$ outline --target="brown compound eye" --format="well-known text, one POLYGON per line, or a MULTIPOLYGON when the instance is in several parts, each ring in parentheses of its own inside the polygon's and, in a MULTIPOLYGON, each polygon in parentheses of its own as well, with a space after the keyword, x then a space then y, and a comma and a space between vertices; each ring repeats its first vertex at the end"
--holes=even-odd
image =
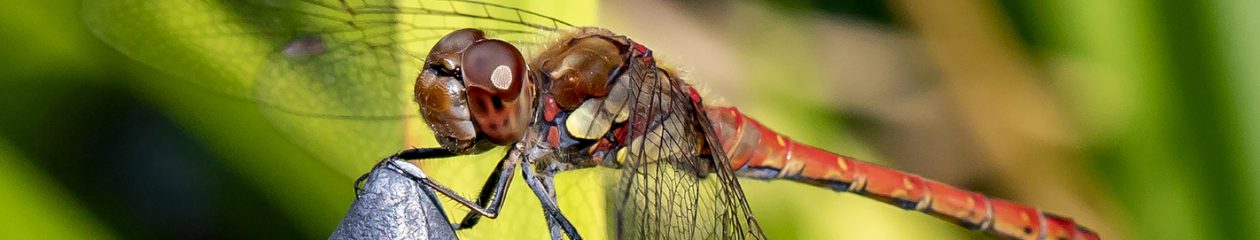
POLYGON ((446 71, 454 71, 458 69, 461 61, 461 52, 477 42, 486 39, 483 31, 477 29, 467 28, 458 30, 448 34, 438 41, 430 51, 426 59, 426 65, 435 65, 440 66, 446 71))
POLYGON ((462 72, 466 86, 470 88, 481 88, 505 101, 513 101, 520 92, 525 73, 525 63, 522 55, 515 47, 503 41, 490 39, 476 42, 463 51, 462 72))
POLYGON ((522 107, 518 102, 526 76, 525 60, 520 51, 510 44, 499 40, 488 39, 475 42, 462 52, 461 71, 466 89, 471 114, 479 129, 494 143, 507 144, 516 140, 523 134, 526 127, 519 111, 522 107))
POLYGON ((485 39, 484 33, 476 29, 461 29, 449 33, 434 44, 427 56, 414 85, 414 101, 420 105, 419 112, 434 133, 437 140, 443 147, 455 152, 465 153, 471 151, 480 141, 477 137, 479 133, 474 124, 468 107, 465 87, 458 75, 463 51, 474 43, 485 39))

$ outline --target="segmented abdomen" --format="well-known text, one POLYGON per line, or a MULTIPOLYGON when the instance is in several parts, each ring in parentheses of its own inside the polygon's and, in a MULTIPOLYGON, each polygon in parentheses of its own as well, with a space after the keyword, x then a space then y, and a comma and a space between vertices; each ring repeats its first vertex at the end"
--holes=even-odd
POLYGON ((735 169, 738 176, 765 180, 776 179, 788 179, 838 191, 853 192, 907 209, 921 211, 972 229, 987 231, 1005 237, 1017 239, 1100 239, 1097 234, 1075 223, 1072 219, 1043 212, 1036 208, 998 199, 989 198, 981 194, 960 189, 911 174, 887 168, 829 152, 797 142, 767 128, 731 107, 710 107, 706 110, 730 161, 730 168, 735 169))

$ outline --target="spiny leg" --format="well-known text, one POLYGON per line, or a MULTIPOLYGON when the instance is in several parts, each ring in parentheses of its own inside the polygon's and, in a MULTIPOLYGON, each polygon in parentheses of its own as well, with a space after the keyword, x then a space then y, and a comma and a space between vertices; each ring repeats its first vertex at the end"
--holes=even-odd
MULTIPOLYGON (((556 191, 555 189, 553 173, 543 173, 538 176, 550 200, 558 205, 558 200, 556 197, 556 191)), ((556 218, 549 215, 545 215, 545 219, 548 221, 549 231, 551 231, 553 239, 560 239, 560 235, 562 228, 559 221, 556 218)))
MULTIPOLYGON (((519 155, 512 151, 501 160, 495 168, 495 170, 487 179, 481 190, 476 204, 484 206, 489 204, 487 211, 497 215, 501 208, 503 202, 505 202, 506 193, 514 176, 516 166, 519 161, 519 155)), ((469 212, 455 229, 466 229, 475 226, 483 215, 473 212, 469 212)), ((495 218, 495 216, 486 216, 490 218, 495 218)))
MULTIPOLYGON (((413 148, 398 152, 378 162, 373 168, 374 169, 384 166, 384 165, 393 161, 406 160, 414 160, 435 159, 455 156, 457 155, 445 149, 439 148, 413 148)), ((356 197, 361 190, 363 182, 369 177, 371 172, 364 174, 357 178, 354 185, 356 197)), ((414 178, 421 177, 423 176, 408 176, 414 178)))
MULTIPOLYGON (((413 179, 444 195, 471 210, 470 215, 476 215, 494 218, 498 215, 505 191, 510 183, 511 174, 508 174, 509 181, 500 181, 491 191, 495 192, 498 196, 489 203, 490 207, 483 207, 483 204, 473 202, 428 177, 423 175, 417 176, 409 176, 413 179)), ((378 163, 378 167, 384 164, 400 164, 400 162, 407 160, 425 160, 455 156, 456 154, 440 148, 419 148, 405 150, 382 161, 382 163, 378 163)), ((515 166, 520 160, 520 156, 514 147, 507 154, 500 162, 500 166, 515 166)), ((356 189, 359 185, 357 182, 362 181, 367 177, 361 177, 356 182, 356 189)), ((491 175, 498 175, 500 169, 496 168, 496 172, 491 175)))
POLYGON ((541 203, 553 239, 558 240, 562 239, 559 233, 562 232, 568 236, 573 240, 578 240, 582 239, 570 221, 561 213, 559 208, 555 201, 554 188, 551 173, 545 173, 542 175, 535 174, 530 159, 525 159, 523 163, 522 171, 524 179, 541 203))

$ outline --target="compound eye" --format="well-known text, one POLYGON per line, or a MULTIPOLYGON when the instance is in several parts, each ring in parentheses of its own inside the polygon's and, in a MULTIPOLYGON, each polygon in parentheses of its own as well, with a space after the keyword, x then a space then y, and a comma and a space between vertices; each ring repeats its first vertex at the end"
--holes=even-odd
POLYGON ((507 42, 491 39, 486 39, 472 44, 462 53, 462 74, 466 85, 468 89, 478 88, 492 96, 469 96, 469 98, 477 98, 486 97, 497 98, 497 101, 512 102, 519 96, 526 74, 525 60, 519 50, 507 42))
POLYGON ((526 128, 522 113, 528 100, 521 99, 523 85, 526 80, 526 66, 522 55, 515 47, 503 41, 489 39, 476 42, 463 51, 461 70, 466 90, 470 113, 479 131, 490 141, 496 144, 505 145, 517 140, 523 135, 526 128))
POLYGON ((478 41, 485 39, 484 32, 477 29, 467 28, 454 31, 448 34, 438 41, 430 51, 426 59, 427 65, 432 65, 440 66, 447 71, 454 71, 461 67, 457 64, 461 62, 461 52, 478 41))

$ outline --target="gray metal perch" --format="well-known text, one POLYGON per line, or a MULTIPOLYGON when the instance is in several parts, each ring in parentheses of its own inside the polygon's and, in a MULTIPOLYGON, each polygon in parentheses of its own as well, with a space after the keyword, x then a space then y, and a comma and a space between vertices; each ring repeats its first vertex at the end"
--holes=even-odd
POLYGON ((416 180, 425 176, 421 169, 407 162, 391 159, 376 165, 366 177, 366 182, 358 193, 357 197, 337 228, 329 238, 334 239, 458 239, 433 191, 416 180))

